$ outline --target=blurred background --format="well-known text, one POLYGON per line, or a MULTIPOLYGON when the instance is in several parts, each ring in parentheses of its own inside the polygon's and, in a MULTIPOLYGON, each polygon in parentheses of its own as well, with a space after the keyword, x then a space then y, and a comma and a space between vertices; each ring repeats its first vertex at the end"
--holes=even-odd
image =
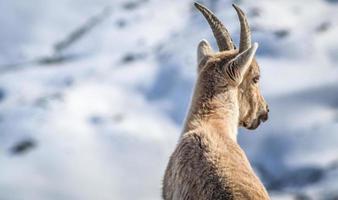
MULTIPOLYGON (((0 6, 0 199, 5 200, 89 200, 93 199, 104 200, 112 199, 121 200, 137 199, 142 200, 161 200, 161 182, 168 159, 177 142, 188 106, 196 76, 196 46, 201 39, 206 38, 216 48, 215 41, 205 19, 196 11, 191 0, 96 0, 60 0, 56 1, 36 0, 25 1, 15 0, 1 0, 0 6)), ((254 0, 200 0, 216 13, 230 31, 234 40, 238 45, 239 35, 239 22, 231 4, 236 3, 247 13, 253 34, 253 40, 260 43, 257 55, 261 68, 261 89, 270 106, 270 120, 254 131, 240 129, 239 142, 274 200, 281 199, 295 199, 338 200, 338 0, 254 0)))

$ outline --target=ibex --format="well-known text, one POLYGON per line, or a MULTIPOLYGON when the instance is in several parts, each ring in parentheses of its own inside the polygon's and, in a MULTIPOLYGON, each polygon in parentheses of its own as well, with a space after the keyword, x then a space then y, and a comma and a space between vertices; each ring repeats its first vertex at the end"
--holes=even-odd
POLYGON ((240 44, 238 50, 234 45, 228 31, 216 16, 209 10, 200 4, 195 3, 196 8, 203 14, 210 26, 216 39, 220 52, 214 52, 206 40, 202 40, 198 46, 198 76, 189 112, 187 116, 184 129, 175 150, 171 156, 164 176, 162 197, 166 200, 243 200, 247 199, 254 200, 262 200, 269 199, 269 195, 261 182, 254 172, 244 152, 237 142, 237 132, 239 125, 248 129, 255 129, 263 122, 267 120, 269 110, 266 102, 260 93, 259 85, 260 71, 254 55, 258 47, 257 43, 251 44, 251 34, 245 13, 238 7, 233 5, 239 18, 240 24, 240 44))

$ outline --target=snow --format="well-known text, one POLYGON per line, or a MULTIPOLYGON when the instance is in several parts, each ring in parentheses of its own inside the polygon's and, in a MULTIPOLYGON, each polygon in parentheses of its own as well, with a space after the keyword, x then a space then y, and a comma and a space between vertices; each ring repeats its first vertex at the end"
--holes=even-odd
MULTIPOLYGON (((157 0, 109 1, 60 0, 51 2, 39 0, 26 2, 15 0, 0 2, 0 125, 0 199, 145 199, 160 199, 162 177, 169 157, 177 142, 188 107, 196 75, 196 46, 204 37, 216 48, 215 42, 205 20, 193 7, 192 1, 161 1, 157 0), (62 40, 91 17, 99 14, 104 9, 111 9, 110 15, 68 48, 61 53, 72 59, 53 63, 35 62, 37 58, 54 55, 54 45, 62 40), (21 153, 14 153, 11 149, 23 140, 31 140, 35 145, 21 153)), ((276 1, 260 0, 256 1, 236 1, 248 14, 253 32, 253 40, 260 43, 257 59, 261 67, 261 88, 271 110, 270 120, 254 131, 240 129, 239 141, 274 199, 290 199, 310 197, 323 200, 338 198, 338 175, 337 171, 338 151, 338 69, 336 63, 338 59, 338 45, 336 38, 338 31, 338 4, 334 1, 324 0, 304 1, 276 1)), ((215 10, 231 33, 235 41, 239 41, 239 25, 230 0, 206 1, 202 2, 215 10)))

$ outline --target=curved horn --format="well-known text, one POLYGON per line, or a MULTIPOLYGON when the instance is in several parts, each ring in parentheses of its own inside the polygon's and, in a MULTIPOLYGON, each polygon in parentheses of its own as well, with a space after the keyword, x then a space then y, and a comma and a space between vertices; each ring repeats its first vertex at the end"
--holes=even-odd
POLYGON ((227 30, 218 18, 208 9, 202 5, 196 2, 194 4, 197 9, 202 13, 208 22, 213 32, 214 36, 215 37, 220 51, 229 50, 234 49, 234 45, 231 38, 229 33, 227 30))
POLYGON ((240 43, 239 52, 242 52, 251 47, 251 34, 250 27, 249 27, 247 19, 244 13, 239 7, 234 4, 233 5, 237 13, 240 23, 241 30, 240 33, 240 43))

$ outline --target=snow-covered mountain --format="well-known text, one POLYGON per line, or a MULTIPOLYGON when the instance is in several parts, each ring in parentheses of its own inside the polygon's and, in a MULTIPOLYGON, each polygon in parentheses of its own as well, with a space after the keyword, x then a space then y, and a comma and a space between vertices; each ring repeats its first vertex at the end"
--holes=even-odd
MULTIPOLYGON (((88 1, 84 0, 32 1, 6 0, 0 3, 0 199, 8 200, 83 199, 138 199, 142 200, 160 199, 162 177, 170 154, 173 150, 179 136, 196 76, 196 46, 201 39, 206 38, 216 47, 211 31, 204 19, 193 7, 193 1, 173 0, 169 1, 151 0, 109 0, 88 1)), ((274 1, 264 0, 255 1, 205 0, 201 2, 217 13, 231 33, 235 42, 239 41, 239 22, 231 4, 235 2, 247 12, 253 32, 253 40, 260 43, 257 58, 261 68, 261 87, 271 109, 270 120, 255 131, 240 130, 239 141, 274 199, 316 199, 329 200, 338 198, 338 64, 338 1, 334 0, 278 0, 274 1)))

